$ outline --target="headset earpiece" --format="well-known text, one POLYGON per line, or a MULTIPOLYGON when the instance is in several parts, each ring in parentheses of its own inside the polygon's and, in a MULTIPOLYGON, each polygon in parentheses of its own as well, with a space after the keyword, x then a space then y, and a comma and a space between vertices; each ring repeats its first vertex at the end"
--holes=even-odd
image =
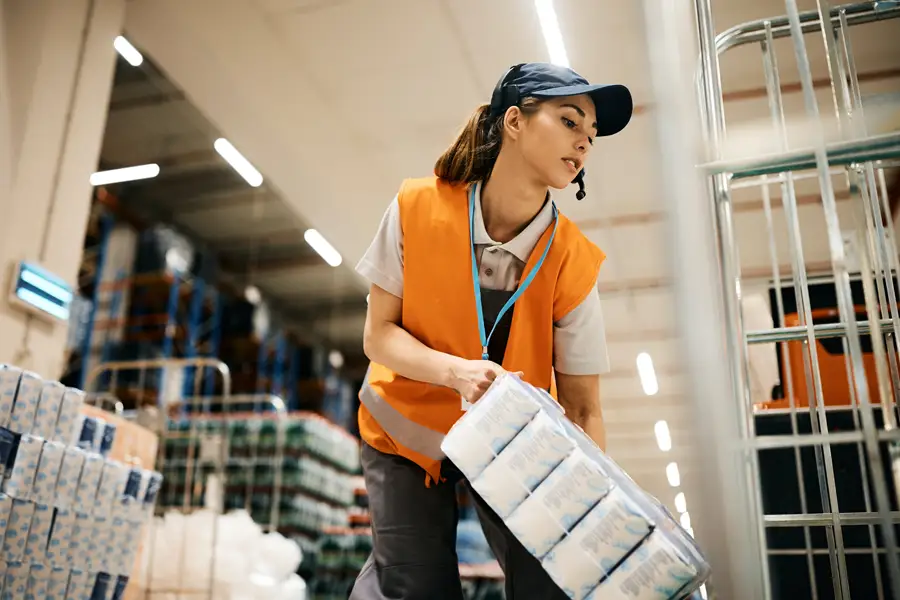
POLYGON ((580 201, 586 197, 586 194, 584 180, 585 171, 583 168, 575 177, 572 182, 578 185, 579 189, 576 193, 576 199, 580 201))

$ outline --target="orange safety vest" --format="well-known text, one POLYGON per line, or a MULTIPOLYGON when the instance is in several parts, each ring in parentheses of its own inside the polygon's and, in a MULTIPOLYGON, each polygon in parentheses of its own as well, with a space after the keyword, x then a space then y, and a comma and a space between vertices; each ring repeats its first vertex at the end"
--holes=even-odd
MULTIPOLYGON (((404 182, 398 196, 404 244, 404 288, 401 326, 428 348, 467 359, 481 359, 481 351, 472 277, 467 189, 433 177, 404 182)), ((510 332, 502 367, 510 372, 523 371, 525 380, 556 395, 553 379, 553 325, 576 307, 594 290, 604 253, 590 241, 565 217, 560 214, 556 235, 540 271, 514 306, 510 332)), ((441 462, 445 457, 439 446, 452 425, 462 416, 461 399, 455 390, 404 378, 383 365, 372 363, 360 393, 359 426, 362 439, 375 449, 388 454, 403 456, 421 466, 427 473, 426 482, 440 480, 441 462)), ((524 273, 533 269, 550 237, 552 226, 546 230, 529 257, 524 273)))

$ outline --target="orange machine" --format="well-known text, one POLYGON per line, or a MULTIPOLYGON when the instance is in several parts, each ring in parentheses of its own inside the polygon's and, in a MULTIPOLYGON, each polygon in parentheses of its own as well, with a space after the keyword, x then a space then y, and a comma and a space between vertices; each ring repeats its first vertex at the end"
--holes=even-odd
MULTIPOLYGON (((842 337, 816 339, 816 347, 818 367, 821 378, 823 398, 825 406, 846 406, 851 404, 851 383, 848 379, 848 374, 843 346, 842 337)), ((807 384, 803 354, 806 350, 806 341, 787 341, 787 354, 795 404, 798 408, 809 406, 811 396, 807 384)), ((870 401, 874 403, 880 403, 874 356, 872 350, 871 336, 867 334, 859 336, 863 352, 863 364, 868 385, 870 401)), ((822 308, 812 310, 813 324, 840 323, 838 308, 822 308)), ((784 399, 757 404, 758 409, 776 409, 789 408, 786 385, 784 385, 784 399)), ((795 327, 801 325, 798 313, 792 313, 785 316, 785 327, 795 327)), ((865 321, 867 317, 864 306, 855 307, 857 321, 865 321)), ((886 340, 885 348, 889 352, 895 351, 895 346, 886 340)), ((785 381, 788 376, 788 369, 782 363, 782 376, 785 381)), ((782 352, 779 348, 779 361, 783 362, 782 352)))

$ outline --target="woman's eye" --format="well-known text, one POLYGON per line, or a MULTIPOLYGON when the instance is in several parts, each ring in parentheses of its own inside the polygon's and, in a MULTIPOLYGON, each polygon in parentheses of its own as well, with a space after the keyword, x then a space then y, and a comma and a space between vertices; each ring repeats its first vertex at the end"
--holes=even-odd
POLYGON ((571 129, 576 127, 576 123, 570 119, 563 117, 562 120, 567 127, 571 129))
POLYGON ((588 137, 588 141, 590 145, 593 145, 594 143, 594 139, 590 137, 588 137))

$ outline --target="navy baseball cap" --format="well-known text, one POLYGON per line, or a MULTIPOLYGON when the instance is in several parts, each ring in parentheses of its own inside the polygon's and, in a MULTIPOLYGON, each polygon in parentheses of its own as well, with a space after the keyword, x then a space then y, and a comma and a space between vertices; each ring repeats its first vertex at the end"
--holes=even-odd
POLYGON ((512 106, 517 106, 522 99, 529 97, 544 99, 570 96, 589 95, 594 102, 597 115, 597 136, 611 136, 621 131, 630 121, 633 111, 633 98, 627 87, 617 84, 591 84, 584 78, 569 68, 547 63, 525 63, 511 67, 498 83, 493 93, 491 101, 491 116, 499 116, 512 106))

